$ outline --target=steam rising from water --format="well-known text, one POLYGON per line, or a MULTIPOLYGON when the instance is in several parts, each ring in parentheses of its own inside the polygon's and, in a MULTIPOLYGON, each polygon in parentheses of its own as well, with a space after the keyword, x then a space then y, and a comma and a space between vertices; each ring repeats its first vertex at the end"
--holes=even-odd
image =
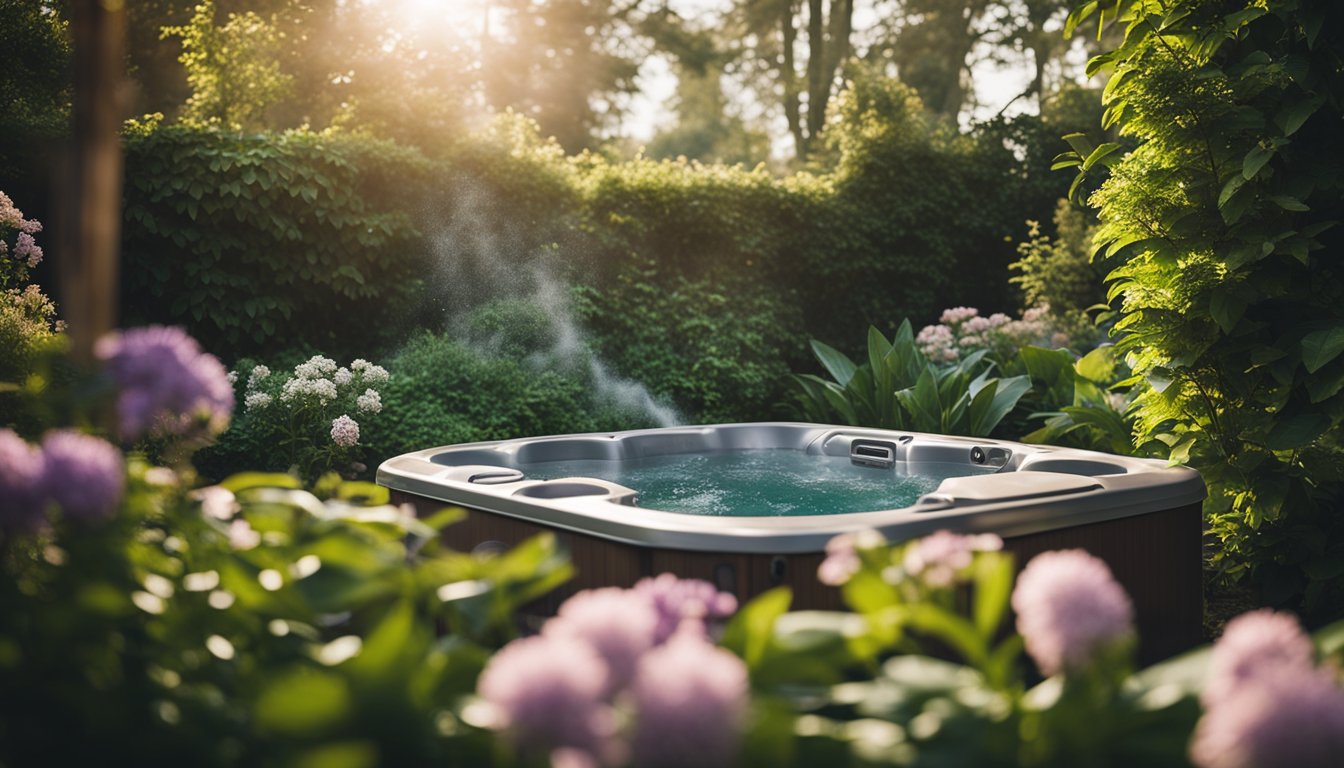
POLYGON ((562 261, 573 262, 582 250, 567 228, 556 226, 552 232, 532 222, 516 223, 515 212, 500 202, 499 196, 473 182, 459 180, 453 185, 452 213, 433 234, 434 268, 431 289, 444 304, 445 321, 465 338, 465 318, 469 311, 494 300, 508 298, 523 299, 543 310, 552 329, 552 347, 523 361, 536 369, 557 364, 568 371, 586 371, 597 401, 608 402, 623 410, 644 414, 660 426, 674 426, 683 422, 676 410, 657 401, 643 384, 614 374, 606 364, 590 351, 569 300, 569 287, 555 276, 552 265, 562 261))

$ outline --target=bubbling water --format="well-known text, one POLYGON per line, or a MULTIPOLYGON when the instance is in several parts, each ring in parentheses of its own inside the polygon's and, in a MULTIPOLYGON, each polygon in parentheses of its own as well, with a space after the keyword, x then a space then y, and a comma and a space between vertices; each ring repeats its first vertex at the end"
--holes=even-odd
POLYGON ((639 492, 639 507, 695 515, 758 517, 820 515, 899 509, 913 505, 919 497, 936 489, 942 479, 974 472, 969 466, 957 464, 929 464, 921 467, 923 474, 911 475, 853 465, 847 457, 811 455, 796 450, 764 449, 660 456, 618 461, 580 460, 531 463, 519 466, 527 478, 546 480, 567 477, 591 477, 611 481, 639 492))

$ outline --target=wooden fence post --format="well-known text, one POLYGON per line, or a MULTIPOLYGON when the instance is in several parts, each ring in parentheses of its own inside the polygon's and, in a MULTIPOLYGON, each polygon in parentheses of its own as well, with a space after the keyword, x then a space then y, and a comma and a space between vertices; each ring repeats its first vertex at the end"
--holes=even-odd
POLYGON ((120 130, 125 114, 126 82, 124 76, 125 0, 74 0, 70 3, 74 74, 72 143, 60 189, 61 226, 56 241, 56 266, 61 290, 60 313, 67 320, 74 358, 85 365, 92 361, 94 341, 115 326, 117 313, 123 163, 120 130))

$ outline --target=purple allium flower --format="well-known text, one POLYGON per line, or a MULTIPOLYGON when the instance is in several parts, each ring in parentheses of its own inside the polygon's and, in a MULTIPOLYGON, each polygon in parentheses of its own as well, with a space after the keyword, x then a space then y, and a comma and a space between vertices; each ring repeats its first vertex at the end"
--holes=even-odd
POLYGON ((492 657, 481 674, 477 692, 491 708, 514 744, 524 752, 544 755, 557 748, 568 747, 602 755, 614 728, 611 712, 603 700, 609 674, 607 666, 588 643, 570 637, 540 635, 511 642, 492 657))
POLYGON ((359 425, 347 415, 342 415, 333 420, 330 433, 332 441, 338 446, 344 448, 352 447, 357 444, 360 436, 359 425))
POLYGON ((37 527, 42 521, 45 501, 43 495, 44 456, 38 450, 9 429, 0 429, 0 528, 15 531, 28 531, 37 527))
POLYGON ((632 678, 641 656, 653 646, 659 618, 652 599, 647 595, 635 591, 612 587, 582 591, 567 599, 559 608, 556 616, 543 627, 543 635, 582 641, 591 646, 605 662, 609 671, 607 694, 611 694, 625 687, 632 678))
POLYGON ((722 766, 731 764, 738 750, 740 734, 748 703, 748 676, 745 664, 732 653, 716 647, 695 633, 682 631, 641 659, 631 691, 636 710, 631 746, 634 765, 642 766, 722 766))
POLYGON ((1190 760, 1201 768, 1276 768, 1281 765, 1299 768, 1326 768, 1338 765, 1344 752, 1344 693, 1324 671, 1282 667, 1279 674, 1257 678, 1239 687, 1228 697, 1210 705, 1198 724, 1190 748, 1190 760))
POLYGON ((737 598, 732 594, 718 591, 714 585, 707 581, 696 579, 680 579, 670 573, 664 573, 656 577, 644 578, 635 584, 632 591, 648 596, 657 614, 657 623, 654 635, 654 644, 662 644, 670 638, 686 620, 695 620, 703 626, 704 622, 729 618, 737 609, 737 598))
POLYGON ((1011 600, 1017 619, 1017 630, 1024 638, 1027 650, 1043 673, 1049 675, 1085 668, 1105 647, 1132 635, 1133 608, 1130 599, 1103 561, 1080 549, 1046 552, 1032 559, 1019 575, 1011 600))
POLYGON ((125 471, 123 457, 119 450, 105 440, 73 431, 65 430, 47 433, 42 444, 44 462, 43 483, 46 495, 59 505, 66 518, 86 522, 109 518, 114 515, 125 489, 125 471))
POLYGON ((1302 630, 1296 618, 1290 614, 1264 609, 1243 614, 1229 621, 1210 655, 1208 680, 1201 697, 1207 707, 1236 695, 1239 688, 1257 679, 1275 677, 1312 669, 1314 662, 1314 648, 1311 640, 1302 630))
POLYGON ((964 535, 942 530, 916 541, 906 549, 903 565, 908 574, 919 576, 930 586, 947 587, 955 583, 958 573, 972 565, 974 552, 1000 551, 1003 546, 1002 540, 994 534, 964 535))
POLYGON ((202 351, 196 341, 178 327, 147 326, 105 336, 96 343, 95 351, 121 390, 118 405, 121 435, 127 439, 134 439, 152 431, 178 435, 188 433, 201 419, 207 420, 210 431, 217 432, 225 427, 234 405, 234 395, 223 366, 216 357, 202 351))

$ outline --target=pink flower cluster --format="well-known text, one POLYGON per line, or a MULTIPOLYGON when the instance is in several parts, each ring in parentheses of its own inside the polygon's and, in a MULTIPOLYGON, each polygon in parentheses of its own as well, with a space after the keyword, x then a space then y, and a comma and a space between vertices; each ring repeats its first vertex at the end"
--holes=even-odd
POLYGON ((1201 768, 1255 768, 1286 765, 1308 767, 1337 765, 1344 752, 1344 691, 1337 685, 1334 668, 1316 667, 1314 647, 1293 616, 1262 609, 1232 619, 1211 653, 1207 682, 1201 697, 1205 710, 1190 746, 1190 760, 1201 768))
POLYGON ((185 435, 203 425, 214 434, 226 426, 234 406, 234 394, 225 369, 216 357, 202 351, 196 341, 178 327, 148 326, 107 335, 96 343, 95 352, 120 390, 117 407, 122 437, 131 441, 147 434, 185 435))
POLYGON ((1080 549, 1046 552, 1032 559, 1019 575, 1010 601, 1017 618, 1017 629, 1024 639, 1027 651, 1041 671, 1047 675, 1083 670, 1096 660, 1098 655, 1133 636, 1133 608, 1128 595, 1115 580, 1104 562, 1080 549))
POLYGON ((1057 331, 1048 306, 1040 306, 1026 310, 1018 321, 1003 313, 994 313, 987 317, 980 316, 978 309, 971 307, 956 307, 945 310, 940 317, 940 324, 923 327, 916 337, 916 343, 927 358, 935 362, 954 362, 964 355, 980 349, 992 349, 1004 352, 1029 344, 1056 347, 1067 347, 1071 340, 1067 334, 1057 331))
MULTIPOLYGON (((918 579, 927 586, 941 588, 952 587, 971 565, 976 552, 989 552, 1001 550, 1004 542, 994 534, 967 535, 941 530, 931 535, 907 544, 901 557, 901 564, 904 574, 918 579)), ((842 534, 831 539, 826 546, 827 556, 818 569, 818 581, 831 586, 842 586, 862 567, 861 551, 885 546, 886 540, 876 531, 866 530, 858 532, 842 534)))
POLYGON ((16 263, 0 264, 0 284, 9 283, 7 272, 13 271, 14 275, 21 280, 27 277, 27 269, 35 268, 43 259, 43 249, 36 244, 34 235, 42 231, 42 226, 39 221, 25 218, 22 213, 4 193, 0 191, 0 258, 9 254, 10 248, 6 240, 9 230, 18 231, 12 255, 16 263))
POLYGON ((936 587, 951 587, 956 581, 958 576, 971 566, 975 552, 1000 551, 1003 546, 1002 540, 994 534, 962 535, 943 530, 915 542, 906 549, 903 564, 907 574, 921 578, 926 584, 936 587))
POLYGON ((717 592, 710 583, 666 575, 643 580, 632 589, 607 588, 580 592, 566 601, 538 635, 510 643, 490 660, 478 681, 478 693, 491 710, 495 722, 524 756, 544 757, 574 765, 618 764, 632 758, 640 766, 728 765, 735 757, 748 701, 747 669, 741 660, 709 641, 705 620, 726 617, 736 606, 733 596, 717 592), (631 719, 618 716, 622 706, 633 710, 631 719))
POLYGON ((121 454, 114 446, 98 438, 67 430, 48 432, 40 447, 29 444, 10 429, 0 429, 0 513, 0 528, 20 532, 32 531, 42 525, 48 507, 55 505, 68 521, 91 522, 112 517, 124 493, 125 483, 124 461, 121 454))
POLYGON ((333 443, 342 448, 349 448, 355 446, 358 442, 360 434, 358 423, 348 416, 343 414, 332 421, 330 435, 333 443))
POLYGON ((817 575, 820 582, 829 586, 839 587, 848 582, 851 577, 860 570, 862 563, 860 551, 884 546, 887 540, 875 530, 863 530, 857 532, 845 533, 835 536, 828 541, 825 548, 826 557, 819 566, 817 575))

